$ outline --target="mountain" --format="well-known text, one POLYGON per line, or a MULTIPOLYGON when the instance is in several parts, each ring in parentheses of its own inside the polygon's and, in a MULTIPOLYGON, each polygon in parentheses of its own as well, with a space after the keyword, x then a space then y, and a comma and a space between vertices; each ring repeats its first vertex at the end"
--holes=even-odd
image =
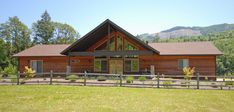
POLYGON ((210 25, 212 26, 202 27, 191 27, 177 26, 170 29, 166 30, 156 33, 151 34, 147 33, 141 34, 142 35, 137 35, 138 38, 143 40, 151 42, 155 40, 157 38, 155 37, 166 38, 171 38, 184 37, 199 36, 203 35, 207 35, 211 33, 223 32, 224 31, 230 30, 234 30, 234 24, 230 24, 224 23, 225 24, 210 25))

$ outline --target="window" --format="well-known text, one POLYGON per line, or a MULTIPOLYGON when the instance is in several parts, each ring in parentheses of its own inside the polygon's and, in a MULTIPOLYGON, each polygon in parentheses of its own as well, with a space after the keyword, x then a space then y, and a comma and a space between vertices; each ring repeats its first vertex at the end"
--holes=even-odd
POLYGON ((139 70, 139 60, 137 59, 127 59, 126 61, 125 59, 124 68, 125 72, 138 72, 139 70))
POLYGON ((105 59, 95 59, 94 62, 94 71, 97 72, 106 72, 107 70, 107 60, 105 59))
POLYGON ((137 50, 137 48, 133 45, 127 41, 125 41, 125 50, 137 50))
POLYGON ((112 37, 110 40, 110 45, 109 50, 111 51, 115 51, 115 37, 112 37))
POLYGON ((35 73, 42 73, 43 71, 43 61, 39 60, 32 60, 31 63, 31 68, 37 72, 35 73))
POLYGON ((189 65, 189 60, 187 59, 179 59, 178 62, 178 67, 179 69, 183 69, 184 67, 188 67, 189 65))
POLYGON ((122 51, 123 47, 123 40, 121 36, 118 36, 117 39, 117 51, 122 51))

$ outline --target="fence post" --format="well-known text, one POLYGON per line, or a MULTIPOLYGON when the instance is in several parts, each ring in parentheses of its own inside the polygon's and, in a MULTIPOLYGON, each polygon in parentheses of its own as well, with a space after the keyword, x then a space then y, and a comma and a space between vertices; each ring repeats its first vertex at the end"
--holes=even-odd
POLYGON ((19 85, 20 73, 20 71, 18 71, 17 74, 17 85, 19 85))
POLYGON ((50 85, 52 85, 53 72, 51 69, 50 74, 50 85))
POLYGON ((225 76, 223 76, 223 80, 221 86, 221 90, 223 90, 223 84, 225 84, 225 76))
POLYGON ((86 82, 87 72, 85 70, 84 75, 84 86, 86 86, 86 82))
POLYGON ((159 77, 159 73, 157 73, 157 88, 159 88, 160 81, 159 77))
POLYGON ((199 89, 199 84, 200 78, 199 77, 199 73, 196 74, 197 78, 197 89, 199 89))
POLYGON ((120 88, 122 85, 122 73, 120 73, 120 88))

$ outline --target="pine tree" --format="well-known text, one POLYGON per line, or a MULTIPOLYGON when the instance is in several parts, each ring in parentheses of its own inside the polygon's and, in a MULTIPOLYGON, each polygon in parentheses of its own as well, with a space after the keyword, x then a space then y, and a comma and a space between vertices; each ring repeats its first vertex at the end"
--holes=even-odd
POLYGON ((52 37, 53 39, 54 26, 52 20, 51 22, 51 18, 48 12, 46 11, 41 15, 41 19, 37 21, 37 22, 33 24, 33 29, 32 27, 33 31, 34 39, 34 43, 39 44, 50 44, 51 42, 52 37))

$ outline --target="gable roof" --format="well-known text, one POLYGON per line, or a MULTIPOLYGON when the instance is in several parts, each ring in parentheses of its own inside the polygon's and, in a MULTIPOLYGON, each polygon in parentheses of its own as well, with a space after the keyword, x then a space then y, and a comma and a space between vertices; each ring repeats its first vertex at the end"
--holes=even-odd
POLYGON ((143 46, 143 47, 156 53, 160 53, 158 51, 145 43, 128 32, 114 23, 108 19, 106 20, 91 31, 81 38, 75 42, 67 48, 60 53, 66 55, 67 55, 69 51, 83 51, 90 47, 93 44, 101 38, 107 35, 108 35, 108 27, 110 24, 110 32, 115 31, 119 31, 124 34, 128 37, 134 41, 138 44, 143 46))
MULTIPOLYGON (((156 50, 157 50, 161 53, 158 55, 221 55, 222 53, 210 42, 185 42, 181 43, 149 43, 150 46, 156 50)), ((14 55, 15 57, 32 56, 66 56, 59 53, 66 49, 69 45, 36 45, 32 47, 18 53, 14 55)))
POLYGON ((149 43, 149 45, 160 52, 160 55, 219 55, 223 54, 211 43, 213 42, 182 42, 180 43, 149 43))
POLYGON ((60 52, 67 48, 69 45, 36 45, 32 47, 24 50, 12 56, 18 57, 27 56, 66 56, 61 54, 60 53, 60 52))

